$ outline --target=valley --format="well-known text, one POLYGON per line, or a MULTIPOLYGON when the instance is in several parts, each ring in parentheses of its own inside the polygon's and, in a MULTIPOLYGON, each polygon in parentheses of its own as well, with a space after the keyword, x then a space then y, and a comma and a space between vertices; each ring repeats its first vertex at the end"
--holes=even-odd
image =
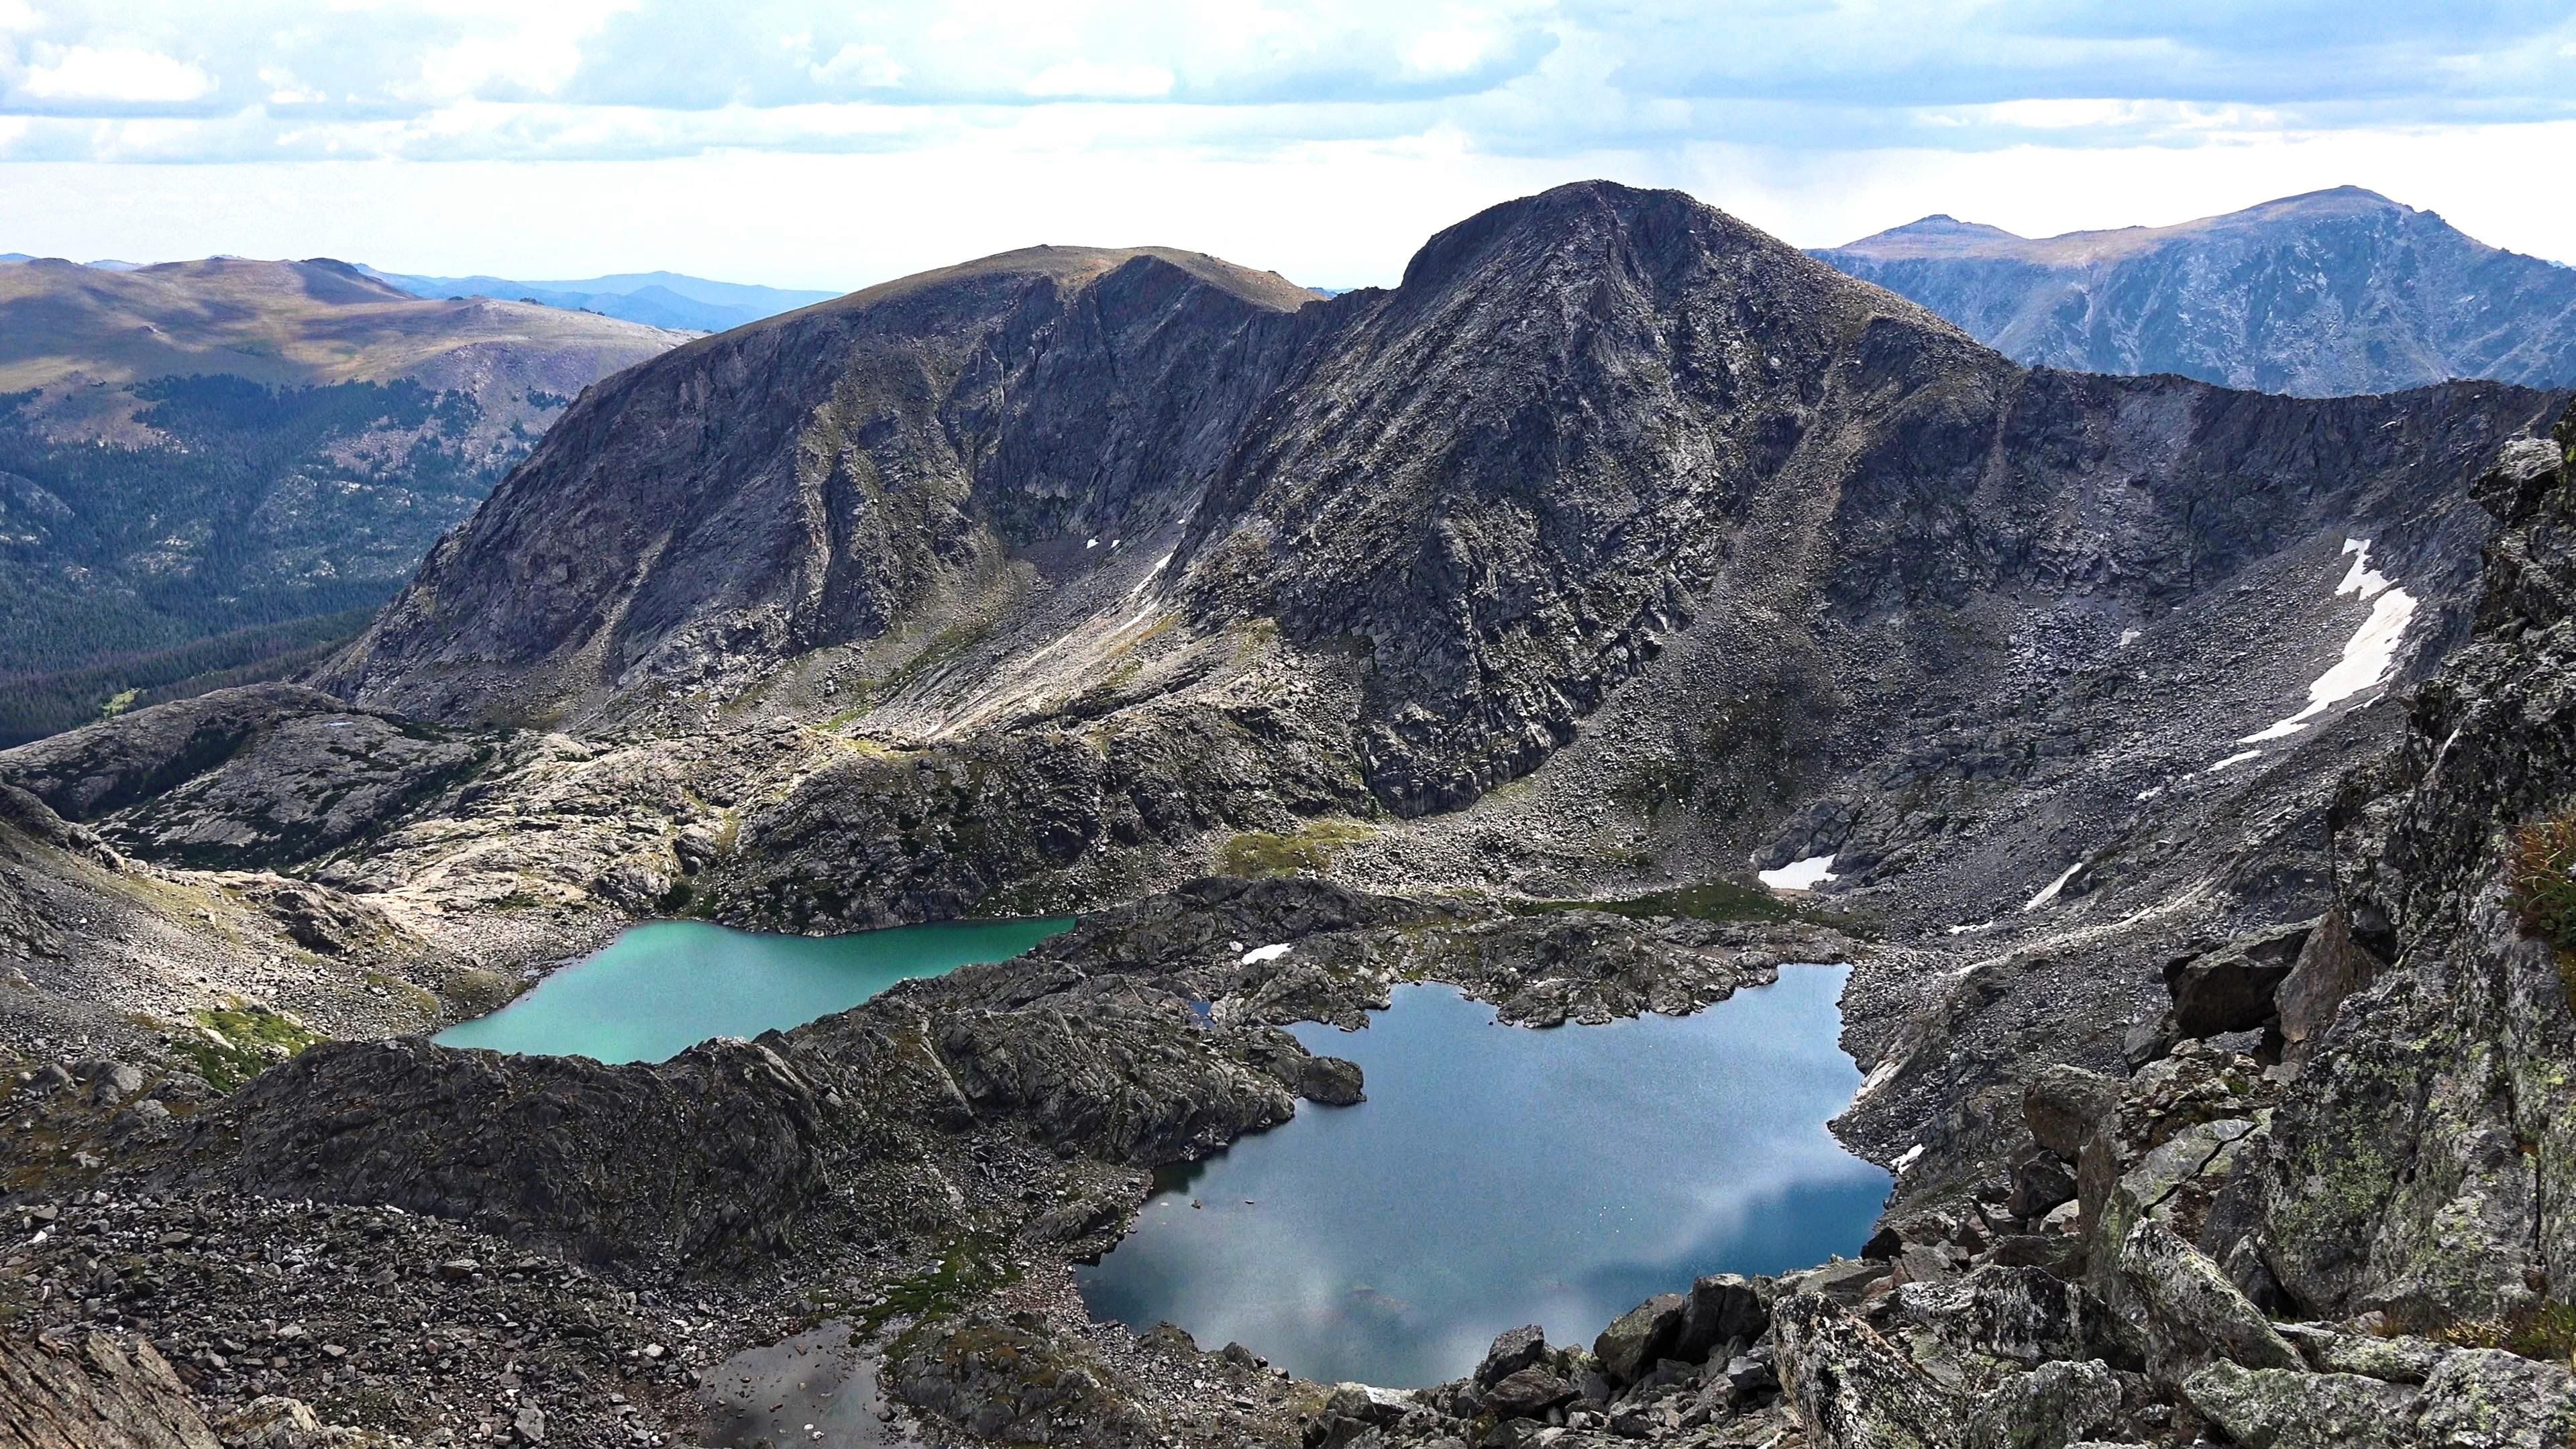
POLYGON ((36 259, 0 266, 0 623, 0 738, 14 744, 92 721, 103 712, 299 671, 354 635, 442 531, 462 520, 573 397, 596 380, 679 342, 681 336, 604 318, 511 303, 418 301, 339 262, 212 260, 113 270, 36 259))
MULTIPOLYGON (((0 1312, 56 1337, 9 1348, 20 1383, 159 1385, 44 1402, 218 1424, 289 1396, 360 1443, 743 1444, 799 1424, 781 1363, 817 1359, 864 1408, 803 1401, 848 1442, 1367 1445, 2519 1444, 2576 1431, 2565 1344, 2572 1011, 2541 890, 2569 795, 2570 391, 2485 380, 2319 398, 2022 366, 1933 314, 1682 195, 1588 181, 1502 204, 1433 235, 1394 286, 1327 295, 1186 250, 1036 247, 922 274, 642 357, 581 392, 353 640, 280 680, 176 698, 0 752, 0 1054, 13 1074, 0 1312), (1586 1233, 1581 1312, 1408 1320, 1254 1341, 1301 1283, 1295 1264, 1237 1270, 1274 1287, 1193 1329, 1096 1312, 1100 1276, 1271 1200, 1177 1207, 1155 1184, 1221 1181, 1338 1123, 1380 1123, 1448 1037, 1397 1057, 1426 1003, 1523 1062, 1653 1038, 1676 1054, 1604 1053, 1620 1161, 1548 1188, 1569 1201, 1621 1171, 1664 1184, 1757 1181, 1782 1121, 1865 1203, 1765 1259, 1649 1251, 1586 1233), (1022 953, 887 982, 847 1009, 630 1062, 461 1050, 428 1041, 626 930, 849 932, 1066 915, 1022 953), (1300 1376, 1368 1335, 1424 1359, 1376 1388, 1300 1376), (1757 1070, 1735 1022, 1816 1068, 1814 1091, 1757 1070), (147 1338, 168 1365, 107 1363, 147 1338)), ((1462 1223, 1497 1191, 1423 1169, 1397 1185, 1462 1223)), ((1506 1162, 1532 1128, 1500 1106, 1444 1124, 1506 1162)))

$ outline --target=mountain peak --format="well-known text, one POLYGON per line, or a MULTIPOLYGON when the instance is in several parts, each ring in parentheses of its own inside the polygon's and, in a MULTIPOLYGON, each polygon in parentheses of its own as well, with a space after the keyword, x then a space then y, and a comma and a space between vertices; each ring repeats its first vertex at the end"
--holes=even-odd
POLYGON ((1484 259, 1504 253, 1527 256, 1587 246, 1606 234, 1622 236, 1649 262, 1670 259, 1677 247, 1695 245, 1709 248, 1768 247, 1788 257, 1794 252, 1756 229, 1680 190, 1638 188, 1607 180, 1593 179, 1563 184, 1535 194, 1499 203, 1433 235, 1408 262, 1401 285, 1407 289, 1438 285, 1473 268, 1484 259))

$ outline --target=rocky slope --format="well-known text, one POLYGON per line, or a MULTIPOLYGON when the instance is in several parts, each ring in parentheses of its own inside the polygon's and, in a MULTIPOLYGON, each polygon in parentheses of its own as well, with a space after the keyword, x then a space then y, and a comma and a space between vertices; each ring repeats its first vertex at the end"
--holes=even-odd
POLYGON ((2478 243, 2438 217, 2349 186, 2175 225, 2028 238, 1937 215, 1813 255, 1921 303, 2027 364, 2118 374, 2174 373, 2231 386, 2310 396, 2389 392, 2455 378, 2491 378, 2547 387, 2576 383, 2576 270, 2478 243))

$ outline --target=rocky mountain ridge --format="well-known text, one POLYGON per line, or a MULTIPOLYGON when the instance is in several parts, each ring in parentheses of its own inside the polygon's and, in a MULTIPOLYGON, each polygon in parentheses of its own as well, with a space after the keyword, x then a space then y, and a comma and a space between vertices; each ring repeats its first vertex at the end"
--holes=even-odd
POLYGON ((2118 374, 2175 373, 2225 385, 2310 396, 2388 392, 2467 376, 2554 387, 2576 382, 2576 269, 2483 245, 2427 213, 2355 187, 2339 187, 2176 225, 2031 238, 1938 214, 1813 256, 1918 301, 2025 364, 2118 374))

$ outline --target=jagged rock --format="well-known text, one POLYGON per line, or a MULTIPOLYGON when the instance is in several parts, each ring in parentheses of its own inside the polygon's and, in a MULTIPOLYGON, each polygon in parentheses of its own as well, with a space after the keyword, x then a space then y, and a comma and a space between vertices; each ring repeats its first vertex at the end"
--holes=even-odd
POLYGON ((1966 1449, 2055 1449, 2117 1426, 2123 1398, 2119 1380, 2106 1364, 2097 1360, 2050 1362, 2006 1379, 1977 1402, 1965 1436, 1966 1449))
POLYGON ((2168 1026, 2174 1038, 2203 1038, 2261 1027, 2276 1014, 2274 995, 2293 967, 2314 925, 2304 923, 2237 939, 2218 949, 2171 963, 2165 970, 2165 983, 2173 1001, 2168 1026))
POLYGON ((12 1330, 0 1330, 0 1429, 12 1449, 217 1449, 217 1442, 171 1365, 146 1341, 94 1333, 69 1341, 39 1338, 12 1330))
POLYGON ((1537 1325, 1529 1325, 1499 1334, 1472 1375, 1474 1383, 1480 1386, 1489 1386, 1512 1374, 1539 1364, 1546 1358, 1547 1350, 1543 1329, 1537 1325))
POLYGON ((1820 1449, 1952 1449, 1962 1443, 1971 1405, 1924 1374, 1899 1350, 1859 1318, 1819 1294, 1797 1294, 1776 1305, 1774 1319, 1782 1394, 1820 1449))
POLYGON ((2093 1206, 2088 1234, 2095 1262, 2110 1263, 2133 1226, 2149 1219, 2167 1225, 2191 1242, 2201 1238, 2211 1211, 2234 1172, 2240 1156, 2259 1147, 2262 1130, 2252 1121, 2224 1119, 2191 1125, 2152 1150, 2118 1178, 2093 1206))
POLYGON ((1667 1356, 1682 1334, 1688 1302, 1682 1294, 1662 1294, 1648 1300, 1617 1318, 1597 1336, 1593 1349, 1604 1373, 1615 1385, 1637 1382, 1660 1360, 1667 1356))
POLYGON ((2013 1171, 2011 1191, 2005 1202, 2006 1211, 2017 1219, 2036 1220, 2060 1204, 2076 1200, 2078 1193, 2076 1174, 2066 1163, 2053 1155, 2036 1154, 2016 1165, 2013 1171))
POLYGON ((2096 1122, 2120 1102, 2123 1086, 2118 1080, 2074 1066, 2056 1065, 2041 1069, 2024 1088, 2023 1115, 2030 1132, 2042 1147, 2066 1162, 2074 1163, 2096 1122))
POLYGON ((2277 1324, 2277 1332, 2299 1349, 2306 1361, 2319 1372, 2357 1374, 2398 1383, 2421 1384, 2453 1349, 2430 1340, 2413 1336, 2382 1337, 2374 1334, 2348 1332, 2320 1323, 2277 1324))
POLYGON ((2158 1221, 2141 1220, 2120 1244, 2116 1271, 2145 1312, 2144 1322, 2138 1325, 2146 1341, 2149 1372, 2162 1382, 2177 1382, 2200 1365, 2219 1357, 2250 1368, 2306 1371, 2305 1361, 2213 1263, 2158 1221))
POLYGON ((1481 1400, 1488 1411, 1505 1418, 1535 1418, 1578 1397, 1577 1387, 1565 1378, 1542 1366, 1530 1365, 1507 1374, 1486 1388, 1481 1400))
POLYGON ((2446 1354, 2425 1380, 2418 1429, 2422 1442, 2450 1449, 2557 1449, 2576 1441, 2576 1379, 2564 1365, 2534 1361, 2499 1350, 2472 1349, 2446 1354))
POLYGON ((2345 913, 2338 909, 2322 918, 2302 946, 2296 962, 2277 990, 2276 1001, 2284 1043, 2284 1061, 2304 1061, 2334 1018, 2345 998, 2369 985, 2379 969, 2379 961, 2353 939, 2345 913))
POLYGON ((1712 1350, 1733 1341, 1753 1342, 1763 1336, 1769 1325, 1771 1285, 1768 1280, 1749 1279, 1735 1274, 1716 1274, 1695 1279, 1689 1291, 1682 1326, 1669 1351, 1672 1357, 1694 1362, 1705 1358, 1712 1350))
POLYGON ((2576 1023, 2557 946, 2528 936, 2501 900, 2509 887, 2503 851, 2513 832, 2564 807, 2576 785, 2576 706, 2564 684, 2576 669, 2576 509, 2567 461, 2576 423, 2562 417, 2547 449, 2518 445, 2474 490, 2500 524, 2487 546, 2475 637, 2414 694, 2402 743, 2385 769, 2353 779, 2337 811, 2362 837, 2344 896, 2357 934, 2372 939, 2364 923, 2391 922, 2381 957, 2394 963, 2341 1003, 2279 1107, 2266 1189, 2266 1240, 2281 1283, 2307 1311, 2328 1317, 2380 1309, 2405 1322, 2495 1319, 2538 1309, 2545 1290, 2560 1298, 2576 1199, 2576 1023))
POLYGON ((2090 1358, 2102 1351, 2109 1336, 2083 1290, 2040 1269, 1987 1266, 1948 1282, 1901 1284, 1889 1293, 1888 1334, 1906 1346, 1914 1363, 1946 1386, 1964 1392, 1979 1392, 2018 1370, 2050 1360, 2090 1358))
POLYGON ((301 685, 265 684, 218 691, 145 709, 0 753, 0 777, 38 797, 66 820, 97 823, 107 839, 146 859, 213 869, 258 868, 312 859, 386 826, 468 782, 499 755, 496 740, 358 708, 301 685))
POLYGON ((2420 1442, 2413 1433, 2418 1397, 2417 1389, 2362 1376, 2267 1368, 2248 1369, 2222 1359, 2197 1371, 2179 1385, 2192 1408, 2246 1449, 2405 1449, 2420 1442))

